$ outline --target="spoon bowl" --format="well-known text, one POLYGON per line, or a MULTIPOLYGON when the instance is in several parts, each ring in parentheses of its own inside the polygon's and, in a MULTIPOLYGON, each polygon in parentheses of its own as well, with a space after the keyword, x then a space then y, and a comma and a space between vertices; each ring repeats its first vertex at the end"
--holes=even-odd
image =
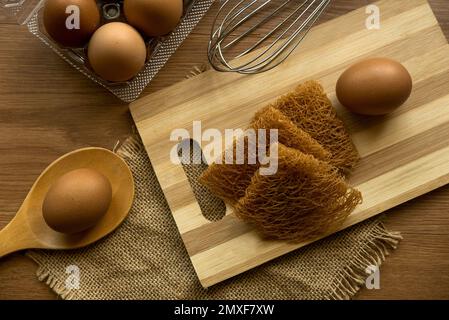
POLYGON ((73 249, 86 246, 102 238, 117 228, 129 213, 134 199, 134 184, 133 177, 129 168, 123 159, 109 150, 101 148, 84 148, 69 153, 56 160, 45 169, 35 182, 13 220, 0 232, 0 257, 19 250, 35 248, 50 249, 73 249), (51 229, 44 220, 42 212, 42 204, 50 186, 59 178, 70 171, 81 168, 87 168, 96 170, 108 178, 112 187, 112 199, 108 210, 96 225, 89 229, 75 234, 64 234, 51 229))

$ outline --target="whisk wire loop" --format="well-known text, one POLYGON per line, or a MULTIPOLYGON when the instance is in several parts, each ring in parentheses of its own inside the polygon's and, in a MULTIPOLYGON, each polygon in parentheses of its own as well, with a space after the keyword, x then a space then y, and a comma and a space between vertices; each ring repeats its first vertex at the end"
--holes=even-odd
POLYGON ((286 60, 299 45, 330 3, 330 0, 222 0, 217 14, 213 22, 208 49, 208 59, 213 68, 219 71, 230 72, 237 72, 245 74, 252 74, 271 70, 286 60), (282 20, 273 26, 268 25, 279 15, 282 20), (257 51, 250 59, 244 58, 247 54, 257 51), (245 45, 252 38, 258 39, 253 44, 245 45), (245 28, 253 19, 256 23, 245 28), (257 17, 264 14, 266 16, 257 17))

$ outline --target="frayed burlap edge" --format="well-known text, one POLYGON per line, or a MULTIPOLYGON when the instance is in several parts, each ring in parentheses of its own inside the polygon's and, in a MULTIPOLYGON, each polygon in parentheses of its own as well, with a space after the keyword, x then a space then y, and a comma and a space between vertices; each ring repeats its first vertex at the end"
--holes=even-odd
POLYGON ((41 266, 38 258, 27 253, 25 254, 36 262, 39 266, 36 272, 39 281, 44 282, 48 286, 61 298, 65 300, 76 300, 74 292, 70 289, 66 287, 65 283, 64 283, 51 274, 50 270, 41 266))
POLYGON ((389 249, 395 250, 400 242, 403 238, 399 232, 388 231, 385 227, 382 221, 384 217, 381 217, 372 231, 373 239, 366 243, 366 246, 360 248, 360 252, 354 257, 347 267, 342 270, 331 287, 335 287, 334 291, 329 296, 329 300, 349 300, 365 285, 365 281, 367 277, 366 268, 370 265, 375 265, 379 268, 389 254, 389 249))
POLYGON ((133 153, 136 153, 140 151, 143 146, 141 143, 139 136, 135 134, 130 136, 124 140, 124 141, 120 146, 120 142, 117 142, 116 147, 112 151, 121 157, 126 160, 131 158, 133 153))

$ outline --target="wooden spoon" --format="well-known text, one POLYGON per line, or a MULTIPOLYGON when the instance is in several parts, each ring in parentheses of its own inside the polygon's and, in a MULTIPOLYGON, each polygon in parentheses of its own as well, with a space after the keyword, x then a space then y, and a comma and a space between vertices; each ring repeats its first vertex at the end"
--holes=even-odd
POLYGON ((32 248, 53 249, 70 249, 79 248, 90 244, 100 239, 116 229, 129 213, 134 197, 134 181, 129 168, 123 159, 107 149, 97 148, 83 148, 67 154, 58 159, 45 169, 34 184, 14 218, 5 228, 0 231, 0 258, 8 254, 19 250, 32 248), (99 171, 109 179, 112 187, 112 199, 111 204, 107 212, 99 222, 92 228, 79 233, 70 235, 57 232, 50 228, 46 223, 43 217, 42 210, 43 201, 52 183, 67 172, 81 168, 89 168, 99 171))

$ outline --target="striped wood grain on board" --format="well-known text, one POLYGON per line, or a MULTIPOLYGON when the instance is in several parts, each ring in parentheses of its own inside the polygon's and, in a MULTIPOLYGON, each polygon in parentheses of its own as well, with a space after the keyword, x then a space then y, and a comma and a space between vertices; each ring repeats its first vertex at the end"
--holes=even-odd
POLYGON ((202 129, 245 128, 256 111, 305 80, 314 79, 321 82, 348 128, 362 159, 350 179, 364 195, 364 201, 347 220, 342 229, 355 224, 443 185, 449 183, 449 70, 449 46, 426 0, 385 0, 377 3, 381 13, 381 30, 369 30, 365 29, 365 7, 315 27, 300 47, 287 62, 267 73, 251 76, 210 71, 147 96, 131 104, 130 109, 200 281, 204 287, 210 286, 305 245, 264 240, 249 226, 235 218, 230 211, 221 221, 212 223, 204 218, 181 166, 171 163, 169 156, 173 143, 169 141, 171 130, 182 127, 192 132, 192 121, 202 121, 202 129), (335 82, 344 69, 355 62, 372 56, 386 56, 402 62, 411 73, 414 81, 414 91, 406 104, 393 113, 382 118, 365 118, 348 113, 339 104, 334 94, 335 82))

